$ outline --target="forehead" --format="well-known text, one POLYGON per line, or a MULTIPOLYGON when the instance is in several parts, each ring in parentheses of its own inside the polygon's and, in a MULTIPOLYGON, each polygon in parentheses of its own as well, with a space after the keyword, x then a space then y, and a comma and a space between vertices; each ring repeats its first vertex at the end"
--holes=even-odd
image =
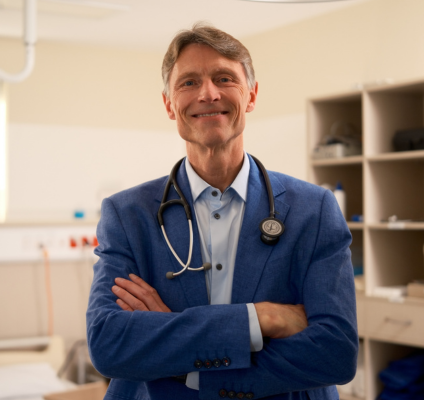
POLYGON ((224 56, 209 46, 201 44, 188 44, 181 52, 177 60, 171 73, 170 79, 174 80, 183 75, 190 74, 196 75, 209 74, 224 69, 228 71, 232 71, 236 76, 245 77, 244 69, 241 63, 230 59, 224 56))

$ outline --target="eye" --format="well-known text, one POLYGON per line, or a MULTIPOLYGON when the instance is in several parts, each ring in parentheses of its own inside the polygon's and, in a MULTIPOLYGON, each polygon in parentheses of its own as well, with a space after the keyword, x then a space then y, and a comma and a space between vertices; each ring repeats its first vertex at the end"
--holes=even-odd
POLYGON ((186 81, 185 83, 184 81, 184 86, 193 86, 194 84, 194 82, 192 81, 186 81))
POLYGON ((225 83, 230 82, 230 79, 226 77, 223 77, 219 79, 220 82, 225 83))

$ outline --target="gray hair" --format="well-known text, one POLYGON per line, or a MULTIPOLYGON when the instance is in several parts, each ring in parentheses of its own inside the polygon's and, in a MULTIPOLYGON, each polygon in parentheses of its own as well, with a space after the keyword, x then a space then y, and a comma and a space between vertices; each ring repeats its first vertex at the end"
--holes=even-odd
POLYGON ((253 89, 255 85, 255 74, 250 54, 246 47, 239 41, 229 34, 204 23, 198 22, 189 30, 182 30, 176 35, 170 44, 163 60, 162 69, 162 76, 164 84, 164 88, 163 93, 169 98, 169 78, 173 68, 180 54, 185 47, 190 44, 201 44, 209 46, 223 56, 231 60, 240 62, 242 65, 246 74, 247 82, 249 89, 253 89))

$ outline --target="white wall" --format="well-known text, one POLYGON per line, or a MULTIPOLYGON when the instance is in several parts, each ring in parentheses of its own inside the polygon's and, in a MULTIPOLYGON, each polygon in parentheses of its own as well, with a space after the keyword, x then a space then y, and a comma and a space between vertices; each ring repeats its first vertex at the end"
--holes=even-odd
POLYGON ((379 79, 390 78, 397 81, 420 79, 424 76, 424 0, 371 0, 363 3, 351 2, 352 6, 324 15, 243 39, 243 42, 251 52, 259 85, 258 103, 256 109, 252 114, 252 119, 261 119, 284 115, 290 115, 305 112, 306 99, 313 97, 327 95, 351 90, 355 83, 372 83, 379 79))
POLYGON ((264 165, 267 169, 282 172, 300 179, 305 180, 307 175, 306 168, 306 120, 304 113, 289 115, 284 115, 277 117, 249 121, 246 126, 245 133, 245 150, 257 157, 264 165))
POLYGON ((116 129, 46 125, 11 124, 9 128, 9 208, 8 217, 9 221, 72 221, 74 210, 84 210, 88 219, 96 220, 102 199, 116 192, 155 178, 168 174, 176 160, 185 155, 185 145, 177 132, 116 129))

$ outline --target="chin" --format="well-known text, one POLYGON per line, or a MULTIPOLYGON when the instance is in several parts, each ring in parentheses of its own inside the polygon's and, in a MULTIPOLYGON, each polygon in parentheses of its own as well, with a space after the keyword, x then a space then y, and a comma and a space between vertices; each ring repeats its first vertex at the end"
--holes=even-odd
POLYGON ((202 147, 211 148, 222 147, 241 136, 242 130, 239 132, 234 132, 234 130, 220 129, 212 129, 198 130, 192 130, 188 131, 185 129, 178 131, 182 139, 194 145, 198 145, 202 147))

